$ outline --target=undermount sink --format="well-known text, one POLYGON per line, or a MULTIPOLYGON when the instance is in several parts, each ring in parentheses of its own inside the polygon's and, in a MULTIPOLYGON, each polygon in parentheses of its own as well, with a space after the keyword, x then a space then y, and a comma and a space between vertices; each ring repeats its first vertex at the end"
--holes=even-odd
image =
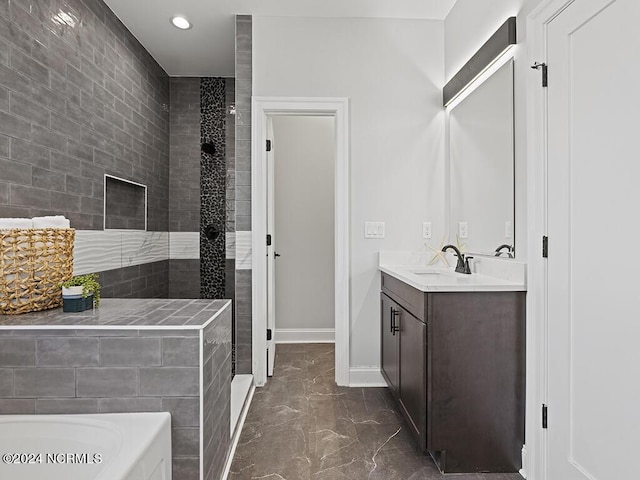
POLYGON ((407 271, 415 275, 422 276, 445 276, 450 274, 445 269, 436 267, 413 267, 411 268, 407 268, 407 271))

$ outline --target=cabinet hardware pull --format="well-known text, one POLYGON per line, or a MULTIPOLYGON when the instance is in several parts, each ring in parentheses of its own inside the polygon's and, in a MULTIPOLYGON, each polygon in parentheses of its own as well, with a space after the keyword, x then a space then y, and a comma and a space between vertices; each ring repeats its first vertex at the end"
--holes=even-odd
POLYGON ((394 337, 396 333, 400 331, 400 327, 396 324, 396 319, 400 314, 400 310, 395 310, 392 306, 391 308, 391 333, 392 333, 394 337))
POLYGON ((393 307, 390 307, 390 333, 393 333, 394 331, 394 311, 393 307))

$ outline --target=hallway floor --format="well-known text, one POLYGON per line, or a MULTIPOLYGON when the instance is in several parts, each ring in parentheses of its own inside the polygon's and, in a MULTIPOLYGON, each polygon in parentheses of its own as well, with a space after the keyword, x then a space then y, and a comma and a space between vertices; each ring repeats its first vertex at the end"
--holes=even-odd
POLYGON ((441 475, 429 457, 418 452, 391 395, 386 388, 355 388, 337 387, 334 382, 334 348, 332 344, 278 344, 274 375, 265 387, 256 389, 244 426, 231 468, 230 480, 264 479, 271 480, 374 480, 431 480, 435 479, 470 480, 523 480, 519 474, 469 474, 441 475))

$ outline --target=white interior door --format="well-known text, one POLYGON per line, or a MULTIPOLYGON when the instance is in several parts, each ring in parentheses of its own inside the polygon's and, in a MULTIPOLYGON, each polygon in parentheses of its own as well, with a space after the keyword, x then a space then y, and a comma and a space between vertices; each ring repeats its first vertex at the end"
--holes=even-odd
POLYGON ((640 285, 634 253, 635 241, 639 237, 638 210, 640 203, 638 148, 640 97, 639 32, 640 4, 639 0, 577 0, 550 22, 547 29, 548 97, 548 223, 549 251, 547 263, 548 363, 548 480, 614 480, 639 477, 636 460, 640 427, 640 347, 640 318, 637 301, 640 285))
POLYGON ((276 249, 275 245, 276 237, 274 234, 275 228, 275 223, 274 192, 275 188, 274 171, 274 165, 273 122, 270 116, 267 119, 267 136, 270 147, 267 152, 267 233, 271 240, 270 245, 267 245, 267 330, 271 332, 271 336, 267 341, 267 376, 273 376, 276 349, 275 336, 275 317, 276 313, 275 298, 275 261, 276 249))
POLYGON ((276 331, 276 341, 285 343, 332 342, 334 338, 335 320, 335 121, 332 115, 280 115, 273 118, 274 143, 274 206, 275 214, 274 237, 281 255, 276 261, 275 283, 276 331))

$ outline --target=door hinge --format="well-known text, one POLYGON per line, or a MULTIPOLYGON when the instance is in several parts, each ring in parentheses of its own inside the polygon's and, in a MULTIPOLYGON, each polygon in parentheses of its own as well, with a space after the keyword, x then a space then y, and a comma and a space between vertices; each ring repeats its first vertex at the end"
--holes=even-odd
POLYGON ((272 144, 271 140, 266 140, 266 151, 269 152, 270 152, 272 148, 272 144))
POLYGON ((542 407, 542 427, 543 429, 547 429, 548 427, 548 410, 547 405, 543 404, 542 407))
POLYGON ((543 236, 542 239, 542 257, 544 258, 548 258, 548 238, 547 236, 543 236))
POLYGON ((272 338, 272 329, 267 329, 267 341, 270 341, 272 338))
POLYGON ((548 85, 548 67, 546 63, 542 63, 536 62, 535 64, 530 67, 533 69, 537 69, 535 70, 541 69, 542 71, 542 87, 547 87, 548 85))
POLYGON ((267 246, 271 246, 272 244, 272 239, 270 234, 267 234, 266 237, 266 244, 267 246))

